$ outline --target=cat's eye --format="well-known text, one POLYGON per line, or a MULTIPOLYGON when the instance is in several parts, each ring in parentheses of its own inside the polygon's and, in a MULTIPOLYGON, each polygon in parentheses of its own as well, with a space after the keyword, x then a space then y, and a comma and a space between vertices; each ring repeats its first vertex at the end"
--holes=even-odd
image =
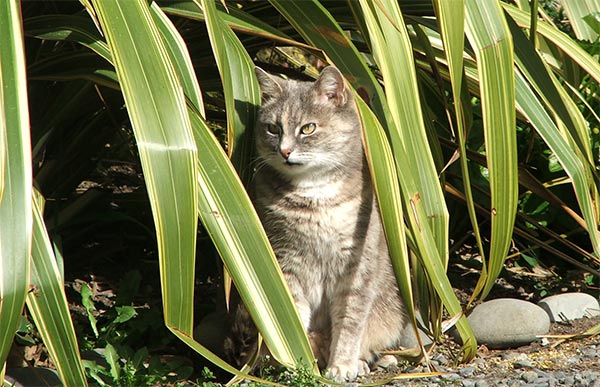
POLYGON ((280 133, 280 128, 278 125, 272 124, 266 124, 266 129, 270 134, 275 135, 279 135, 280 133))
POLYGON ((300 132, 304 135, 310 135, 314 133, 317 127, 318 126, 314 123, 310 123, 303 125, 300 130, 300 132))

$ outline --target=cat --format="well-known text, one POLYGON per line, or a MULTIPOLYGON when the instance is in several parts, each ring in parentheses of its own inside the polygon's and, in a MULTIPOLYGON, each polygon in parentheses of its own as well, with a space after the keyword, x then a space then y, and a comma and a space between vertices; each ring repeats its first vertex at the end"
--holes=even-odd
MULTIPOLYGON (((392 267, 362 143, 360 122, 353 95, 338 68, 330 66, 325 68, 315 82, 303 82, 275 77, 256 67, 255 71, 261 88, 262 102, 255 130, 258 163, 253 180, 251 196, 278 260, 320 367, 326 367, 326 377, 338 381, 349 381, 370 372, 369 365, 380 359, 379 352, 396 347, 406 323, 405 312, 392 267)), ((248 326, 238 321, 234 325, 247 347, 248 326)), ((238 320, 249 320, 247 312, 243 308, 238 311, 238 320)), ((386 365, 395 364, 394 356, 384 356, 386 365)))

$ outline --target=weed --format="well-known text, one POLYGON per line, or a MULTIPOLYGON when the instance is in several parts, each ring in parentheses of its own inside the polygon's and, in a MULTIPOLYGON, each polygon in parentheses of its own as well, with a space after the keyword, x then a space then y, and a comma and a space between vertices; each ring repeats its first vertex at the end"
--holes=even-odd
MULTIPOLYGON (((92 350, 94 360, 83 360, 87 375, 92 384, 103 386, 140 386, 163 385, 176 386, 179 381, 188 379, 194 373, 191 364, 182 357, 165 355, 161 356, 152 355, 148 345, 159 347, 165 344, 160 338, 166 337, 155 332, 163 326, 160 314, 148 306, 133 306, 133 295, 138 294, 139 288, 139 273, 132 272, 125 275, 119 287, 120 294, 113 300, 114 295, 111 295, 111 300, 100 303, 86 283, 82 284, 80 293, 82 303, 85 309, 89 326, 88 331, 83 342, 85 348, 92 350)), ((218 387, 213 384, 200 384, 201 387, 218 387)))
MULTIPOLYGON (((294 370, 282 368, 277 368, 270 366, 261 369, 259 376, 263 379, 277 383, 285 386, 300 387, 322 387, 324 386, 313 373, 310 367, 304 365, 294 370)), ((270 387, 269 385, 262 383, 254 382, 250 382, 243 385, 246 387, 270 387)))

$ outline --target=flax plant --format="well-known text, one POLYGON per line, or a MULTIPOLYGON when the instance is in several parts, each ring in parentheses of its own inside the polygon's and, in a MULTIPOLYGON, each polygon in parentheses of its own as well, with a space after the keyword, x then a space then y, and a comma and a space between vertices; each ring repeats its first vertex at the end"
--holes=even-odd
MULTIPOLYGON (((468 231, 481 259, 480 276, 470 301, 486 298, 503 268, 511 246, 544 250, 597 274, 600 252, 597 156, 592 130, 598 98, 594 88, 600 81, 600 64, 571 37, 560 30, 543 11, 525 1, 445 0, 280 1, 259 2, 198 0, 90 0, 38 3, 7 0, 0 7, 0 362, 4 364, 25 302, 65 385, 86 385, 85 377, 64 292, 64 279, 49 230, 58 221, 43 218, 46 192, 72 192, 84 175, 65 176, 57 166, 45 162, 43 151, 56 130, 76 125, 69 117, 77 112, 85 123, 67 147, 75 160, 92 160, 105 139, 115 134, 107 128, 117 115, 130 124, 146 184, 158 249, 164 323, 174 335, 219 367, 238 375, 244 375, 194 339, 194 280, 198 223, 205 229, 274 358, 288 367, 306 366, 318 373, 311 350, 272 250, 245 189, 252 178, 252 127, 261 97, 253 70, 254 62, 286 76, 315 77, 316 68, 300 62, 283 48, 293 47, 318 62, 338 66, 356 93, 363 127, 363 138, 396 274, 414 326, 420 313, 425 330, 437 341, 449 321, 456 324, 463 341, 462 361, 473 359, 477 346, 464 314, 469 309, 456 298, 447 274, 455 218, 469 219, 468 231), (553 222, 537 222, 527 213, 527 202, 537 200, 555 207, 569 222, 569 230, 553 222), (557 162, 553 174, 537 174, 526 163, 536 158, 532 143, 557 162), (52 100, 44 113, 28 109, 28 98, 52 100), (94 93, 102 95, 102 104, 84 102, 94 93), (554 190, 556 181, 569 192, 563 198, 554 190), (57 96, 43 95, 50 86, 58 88, 57 96), (272 61, 276 52, 288 66, 272 61), (42 124, 30 127, 29 117, 42 124), (120 106, 116 113, 106 106, 120 106)), ((600 8, 593 0, 578 7, 563 2, 577 39, 598 40, 591 15, 600 8)))

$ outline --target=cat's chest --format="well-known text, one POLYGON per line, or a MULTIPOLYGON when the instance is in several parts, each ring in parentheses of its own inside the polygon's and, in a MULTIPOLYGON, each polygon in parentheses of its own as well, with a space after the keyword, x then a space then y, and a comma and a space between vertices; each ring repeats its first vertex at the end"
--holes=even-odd
POLYGON ((356 230, 360 223, 359 200, 355 197, 343 197, 338 190, 334 193, 321 191, 318 195, 309 197, 293 193, 283 197, 267 205, 265 213, 267 230, 276 249, 288 252, 293 255, 320 260, 324 258, 342 257, 355 243, 354 238, 356 230), (326 199, 325 195, 333 195, 326 199))

